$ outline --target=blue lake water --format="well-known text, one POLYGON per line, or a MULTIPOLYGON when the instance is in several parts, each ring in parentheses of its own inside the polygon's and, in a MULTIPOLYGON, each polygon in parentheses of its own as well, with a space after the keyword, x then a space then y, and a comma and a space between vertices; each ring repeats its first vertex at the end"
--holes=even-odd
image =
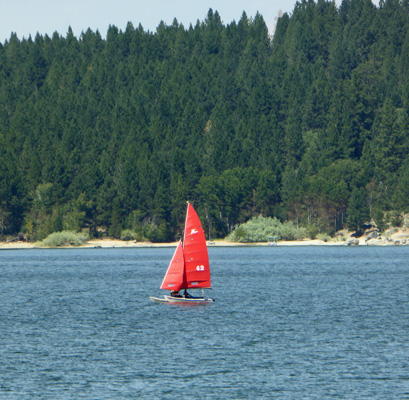
POLYGON ((8 399, 362 399, 409 399, 409 247, 278 247, 209 248, 214 290, 206 292, 217 301, 207 306, 181 306, 151 303, 149 295, 163 295, 159 288, 174 248, 27 250, 0 251, 0 399, 8 399))

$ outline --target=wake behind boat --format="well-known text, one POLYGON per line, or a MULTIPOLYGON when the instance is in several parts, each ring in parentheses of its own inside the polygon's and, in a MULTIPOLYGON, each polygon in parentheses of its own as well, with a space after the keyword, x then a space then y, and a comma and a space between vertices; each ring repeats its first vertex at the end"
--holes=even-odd
POLYGON ((214 300, 209 298, 205 298, 203 290, 207 288, 211 288, 211 280, 208 254, 204 232, 199 218, 192 205, 188 203, 185 225, 183 242, 179 241, 160 288, 166 290, 170 290, 172 293, 161 298, 151 296, 150 298, 153 302, 168 303, 192 303, 197 304, 214 302, 214 300), (191 296, 186 289, 202 289, 202 297, 191 296), (185 290, 184 294, 179 293, 181 290, 185 290))

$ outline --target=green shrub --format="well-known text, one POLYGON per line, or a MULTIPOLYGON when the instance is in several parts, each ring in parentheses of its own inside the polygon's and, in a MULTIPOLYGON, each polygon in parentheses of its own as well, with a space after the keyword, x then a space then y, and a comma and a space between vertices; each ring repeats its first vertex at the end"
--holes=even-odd
POLYGON ((72 231, 62 231, 60 232, 55 232, 47 236, 43 241, 38 244, 40 246, 50 247, 71 246, 79 246, 87 242, 88 238, 85 234, 72 231))
POLYGON ((308 224, 306 228, 306 234, 311 240, 315 239, 318 233, 318 227, 314 224, 308 224))
POLYGON ((391 213, 391 218, 390 220, 392 227, 402 227, 403 223, 403 218, 401 214, 399 212, 395 211, 391 213))
POLYGON ((129 229, 126 229, 121 231, 120 239, 124 241, 126 241, 135 240, 136 236, 135 232, 129 229))
POLYGON ((298 227, 300 228, 296 228, 295 237, 296 240, 302 240, 308 237, 307 230, 307 229, 303 227, 298 227))
POLYGON ((325 242, 327 242, 331 239, 330 235, 329 235, 326 233, 321 233, 317 234, 316 238, 325 242))
POLYGON ((247 233, 245 229, 241 226, 240 226, 236 228, 234 232, 234 241, 239 241, 237 242, 245 241, 246 239, 247 233))
POLYGON ((280 234, 281 238, 284 240, 286 240, 291 241, 296 239, 296 228, 293 222, 289 221, 287 221, 281 225, 280 234))
POLYGON ((282 223, 276 218, 267 217, 267 218, 260 215, 237 227, 235 229, 226 239, 230 241, 244 242, 248 243, 257 242, 266 242, 269 237, 276 237, 279 241, 280 239, 287 240, 299 240, 306 237, 306 228, 297 228, 291 221, 282 223))

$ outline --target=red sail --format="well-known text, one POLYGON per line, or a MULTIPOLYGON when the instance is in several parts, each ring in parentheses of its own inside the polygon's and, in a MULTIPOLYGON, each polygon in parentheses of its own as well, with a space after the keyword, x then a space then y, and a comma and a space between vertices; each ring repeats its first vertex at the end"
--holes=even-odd
POLYGON ((197 214, 191 204, 189 202, 187 212, 185 226, 183 249, 185 265, 187 288, 210 288, 211 284, 209 262, 208 254, 204 232, 200 221, 197 214))
POLYGON ((185 279, 184 266, 184 261, 182 243, 180 240, 176 249, 162 283, 160 289, 174 290, 178 291, 187 287, 185 279))

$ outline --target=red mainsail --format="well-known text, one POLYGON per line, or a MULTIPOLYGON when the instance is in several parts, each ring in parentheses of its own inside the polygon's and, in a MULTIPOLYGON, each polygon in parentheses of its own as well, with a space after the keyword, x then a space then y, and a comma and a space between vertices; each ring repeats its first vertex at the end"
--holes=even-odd
POLYGON ((178 291, 187 287, 185 280, 184 261, 182 242, 180 240, 173 256, 168 268, 161 286, 160 289, 174 290, 178 291))
POLYGON ((189 202, 186 217, 184 237, 183 250, 185 265, 185 272, 186 288, 211 288, 211 283, 208 252, 207 250, 206 241, 202 225, 198 216, 192 205, 189 202))

